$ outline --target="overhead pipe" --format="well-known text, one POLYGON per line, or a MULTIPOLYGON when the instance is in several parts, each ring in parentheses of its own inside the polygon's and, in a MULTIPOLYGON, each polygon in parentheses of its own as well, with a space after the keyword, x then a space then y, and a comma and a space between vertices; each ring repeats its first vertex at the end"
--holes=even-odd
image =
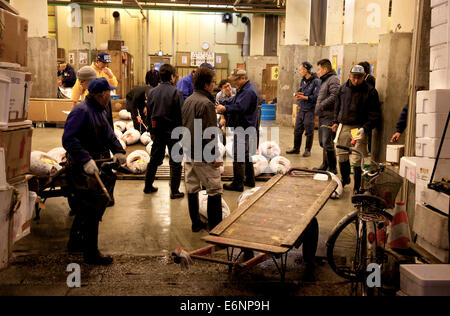
POLYGON ((113 12, 114 22, 114 40, 120 41, 122 40, 121 31, 120 13, 118 11, 114 11, 116 12, 113 12))
POLYGON ((242 17, 241 21, 244 25, 244 30, 245 34, 244 35, 243 50, 243 54, 244 58, 250 56, 250 41, 251 23, 249 18, 245 16, 243 17, 242 17))

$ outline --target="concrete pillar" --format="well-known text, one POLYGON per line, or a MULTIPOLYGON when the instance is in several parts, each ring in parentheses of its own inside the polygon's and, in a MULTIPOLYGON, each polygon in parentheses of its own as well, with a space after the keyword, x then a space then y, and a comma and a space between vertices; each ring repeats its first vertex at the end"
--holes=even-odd
POLYGON ((11 0, 11 5, 19 11, 20 15, 25 18, 29 21, 28 36, 31 37, 44 37, 48 36, 48 13, 47 0, 33 0, 31 5, 31 1, 27 0, 11 0))
POLYGON ((392 2, 392 8, 390 24, 390 31, 397 32, 413 32, 414 27, 414 23, 415 11, 416 7, 411 0, 396 0, 392 2))
POLYGON ((345 3, 345 12, 344 35, 344 43, 377 43, 379 35, 388 32, 388 28, 389 0, 347 0, 345 3))
POLYGON ((373 144, 373 159, 378 162, 382 162, 386 161, 386 147, 390 142, 391 137, 395 132, 396 123, 404 106, 408 103, 409 99, 410 64, 411 60, 412 40, 412 33, 390 33, 381 35, 378 51, 378 73, 377 88, 382 106, 382 120, 380 128, 374 131, 373 144))
POLYGON ((326 45, 329 46, 342 44, 343 40, 343 34, 344 20, 343 16, 344 12, 344 0, 328 0, 327 5, 327 14, 326 37, 326 45))
POLYGON ((310 28, 311 8, 311 0, 287 0, 286 7, 286 34, 285 45, 309 45, 310 28))

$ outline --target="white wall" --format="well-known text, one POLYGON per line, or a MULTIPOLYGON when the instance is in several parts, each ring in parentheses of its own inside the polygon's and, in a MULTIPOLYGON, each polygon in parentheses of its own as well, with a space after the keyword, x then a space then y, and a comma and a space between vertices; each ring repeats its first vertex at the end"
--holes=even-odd
POLYGON ((48 9, 46 0, 11 0, 11 5, 19 11, 20 15, 25 18, 29 21, 28 36, 31 37, 44 37, 48 36, 48 31, 49 27, 48 20, 48 9))

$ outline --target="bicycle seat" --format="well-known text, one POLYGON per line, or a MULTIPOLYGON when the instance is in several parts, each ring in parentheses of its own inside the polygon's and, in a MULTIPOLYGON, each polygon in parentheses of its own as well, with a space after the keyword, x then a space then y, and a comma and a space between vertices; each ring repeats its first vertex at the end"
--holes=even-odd
POLYGON ((386 202, 382 199, 376 196, 359 194, 360 195, 354 195, 352 198, 352 203, 355 204, 367 204, 371 205, 376 208, 380 209, 384 209, 387 207, 386 202))

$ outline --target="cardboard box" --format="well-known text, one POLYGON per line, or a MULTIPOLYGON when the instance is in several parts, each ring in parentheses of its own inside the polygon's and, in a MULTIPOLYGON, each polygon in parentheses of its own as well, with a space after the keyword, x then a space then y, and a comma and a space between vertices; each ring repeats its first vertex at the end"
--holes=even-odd
POLYGON ((68 114, 72 109, 73 101, 68 99, 30 99, 29 119, 35 122, 44 122, 59 123, 63 123, 67 120, 68 114))
POLYGON ((15 243, 22 239, 31 233, 32 216, 33 214, 35 202, 37 197, 36 193, 29 191, 28 180, 24 179, 19 182, 13 185, 15 189, 19 194, 17 198, 20 200, 20 204, 19 208, 15 211, 14 216, 14 220, 12 236, 12 242, 15 243))
POLYGON ((222 54, 216 53, 215 56, 215 68, 218 69, 228 69, 229 64, 228 59, 228 54, 222 54))
POLYGON ((177 52, 177 61, 176 65, 179 67, 190 67, 191 65, 191 53, 189 52, 177 52))
POLYGON ((449 249, 448 223, 449 219, 448 215, 443 215, 427 207, 423 204, 416 204, 413 230, 416 233, 432 245, 438 248, 443 249, 449 249))
POLYGON ((32 138, 33 129, 30 127, 15 127, 4 131, 0 131, 0 144, 5 150, 6 176, 8 180, 30 173, 30 162, 32 138))
POLYGON ((46 110, 45 101, 31 99, 29 108, 28 119, 34 122, 45 122, 46 120, 47 115, 46 114, 46 110))
POLYGON ((0 21, 2 28, 0 34, 0 62, 13 63, 19 64, 22 66, 27 66, 28 36, 28 21, 20 16, 11 13, 3 9, 0 9, 0 21))
MULTIPOLYGON (((19 71, 15 71, 4 69, 0 69, 0 76, 1 80, 0 85, 7 85, 7 89, 0 89, 0 100, 5 100, 5 96, 3 93, 9 94, 9 109, 8 122, 21 122, 27 120, 32 84, 31 80, 32 78, 31 73, 19 71), (6 84, 7 80, 10 83, 6 84)), ((1 103, 0 106, 4 106, 1 103)))
POLYGON ((124 41, 113 40, 109 40, 108 43, 108 50, 117 50, 121 51, 122 50, 122 46, 124 46, 124 41))
POLYGON ((12 241, 11 240, 11 223, 12 225, 11 216, 11 205, 13 194, 12 188, 8 188, 10 189, 0 191, 0 270, 7 268, 10 254, 12 241))

